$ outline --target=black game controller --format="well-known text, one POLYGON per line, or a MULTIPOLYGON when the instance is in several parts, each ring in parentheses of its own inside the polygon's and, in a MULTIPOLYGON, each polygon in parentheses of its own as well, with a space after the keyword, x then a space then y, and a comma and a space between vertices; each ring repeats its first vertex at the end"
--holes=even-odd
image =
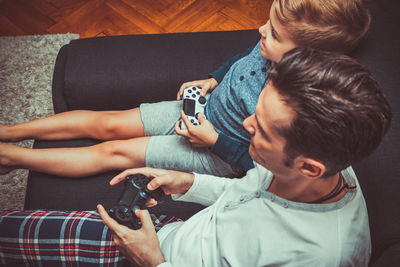
POLYGON ((126 178, 123 191, 119 200, 115 206, 108 211, 109 215, 121 224, 125 225, 131 228, 136 230, 140 228, 139 220, 136 216, 134 212, 138 209, 142 209, 146 207, 145 204, 150 198, 153 198, 160 202, 164 196, 164 192, 159 188, 153 191, 147 190, 147 184, 151 181, 147 177, 142 174, 134 174, 136 175, 131 175, 126 178))

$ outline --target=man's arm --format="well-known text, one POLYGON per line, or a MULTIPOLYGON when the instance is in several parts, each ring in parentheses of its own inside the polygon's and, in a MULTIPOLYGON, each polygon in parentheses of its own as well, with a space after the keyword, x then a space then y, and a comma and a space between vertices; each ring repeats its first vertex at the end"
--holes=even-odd
MULTIPOLYGON (((119 223, 109 216, 107 212, 102 205, 98 205, 97 208, 99 213, 102 218, 104 224, 108 226, 112 232, 114 243, 118 248, 127 258, 131 262, 138 266, 173 266, 166 262, 161 252, 158 238, 148 210, 136 210, 135 214, 140 220, 143 226, 138 230, 133 230, 119 223)), ((120 182, 125 180, 127 176, 140 173, 152 180, 147 184, 149 190, 154 190, 161 186, 165 194, 185 194, 191 187, 194 180, 194 175, 190 173, 149 168, 140 168, 136 169, 128 169, 113 178, 110 182, 112 186, 120 182)), ((157 204, 155 200, 151 199, 149 206, 157 204)))
MULTIPOLYGON (((166 195, 171 195, 174 199, 178 200, 194 202, 208 206, 213 204, 225 190, 229 186, 235 181, 235 179, 218 177, 210 175, 197 174, 171 170, 166 170, 146 167, 144 168, 129 169, 116 176, 110 181, 110 185, 114 185, 124 180, 127 176, 140 173, 151 179, 147 186, 149 190, 156 190, 160 186, 166 195)), ((152 199, 148 202, 148 206, 153 206, 157 204, 156 200, 152 199)))
MULTIPOLYGON (((110 181, 110 185, 114 185, 126 179, 127 176, 140 173, 151 179, 147 186, 149 190, 154 190, 161 187, 165 194, 179 195, 183 200, 194 201, 208 205, 213 204, 229 185, 233 183, 232 179, 217 177, 209 175, 202 175, 190 173, 150 168, 145 168, 129 169, 116 176, 110 181)), ((112 231, 114 243, 123 254, 133 263, 139 266, 159 266, 163 267, 172 266, 171 264, 166 262, 161 252, 158 238, 148 210, 136 210, 135 215, 139 218, 142 223, 142 227, 138 230, 132 230, 125 226, 120 224, 110 217, 102 205, 98 205, 98 209, 103 221, 112 231)), ((156 201, 152 198, 152 204, 147 206, 155 205, 156 201)))
POLYGON ((142 227, 138 230, 133 230, 125 226, 120 224, 110 217, 102 205, 98 205, 97 208, 99 213, 102 218, 104 224, 108 226, 112 232, 113 238, 113 242, 129 261, 137 266, 154 267, 159 265, 165 262, 165 260, 160 249, 159 241, 148 210, 136 210, 135 215, 139 218, 142 223, 142 227))
POLYGON ((215 203, 218 199, 225 191, 227 187, 234 183, 237 179, 226 178, 203 174, 199 174, 195 173, 193 183, 189 190, 184 194, 173 194, 172 197, 175 200, 182 201, 193 202, 201 204, 205 206, 209 206, 215 203))

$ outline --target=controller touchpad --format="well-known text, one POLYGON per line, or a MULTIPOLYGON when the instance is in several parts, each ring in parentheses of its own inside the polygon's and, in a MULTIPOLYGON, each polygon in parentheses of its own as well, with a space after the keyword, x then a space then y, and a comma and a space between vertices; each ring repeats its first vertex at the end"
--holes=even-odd
POLYGON ((191 116, 195 116, 195 109, 196 101, 192 99, 184 99, 183 104, 183 109, 186 115, 191 116))

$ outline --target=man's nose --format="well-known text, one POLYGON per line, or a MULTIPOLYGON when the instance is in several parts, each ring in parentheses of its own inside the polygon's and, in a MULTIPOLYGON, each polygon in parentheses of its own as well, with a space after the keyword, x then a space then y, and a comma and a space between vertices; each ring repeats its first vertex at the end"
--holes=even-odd
POLYGON ((246 118, 243 122, 243 126, 247 132, 249 132, 250 135, 253 135, 254 133, 254 128, 252 126, 252 120, 254 116, 254 114, 246 118))

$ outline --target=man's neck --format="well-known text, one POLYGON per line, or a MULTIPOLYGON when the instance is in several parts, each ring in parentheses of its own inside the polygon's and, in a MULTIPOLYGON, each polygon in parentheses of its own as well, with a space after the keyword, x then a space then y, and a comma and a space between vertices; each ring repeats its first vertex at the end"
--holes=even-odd
MULTIPOLYGON (((324 178, 312 179, 308 179, 300 176, 292 177, 288 177, 282 178, 275 175, 267 191, 275 194, 278 196, 291 201, 302 202, 312 202, 325 196, 329 194, 335 187, 338 183, 339 179, 339 173, 332 176, 324 178)), ((327 203, 334 202, 340 200, 344 195, 348 191, 344 190, 339 194, 332 198, 322 202, 323 203, 327 203)))

